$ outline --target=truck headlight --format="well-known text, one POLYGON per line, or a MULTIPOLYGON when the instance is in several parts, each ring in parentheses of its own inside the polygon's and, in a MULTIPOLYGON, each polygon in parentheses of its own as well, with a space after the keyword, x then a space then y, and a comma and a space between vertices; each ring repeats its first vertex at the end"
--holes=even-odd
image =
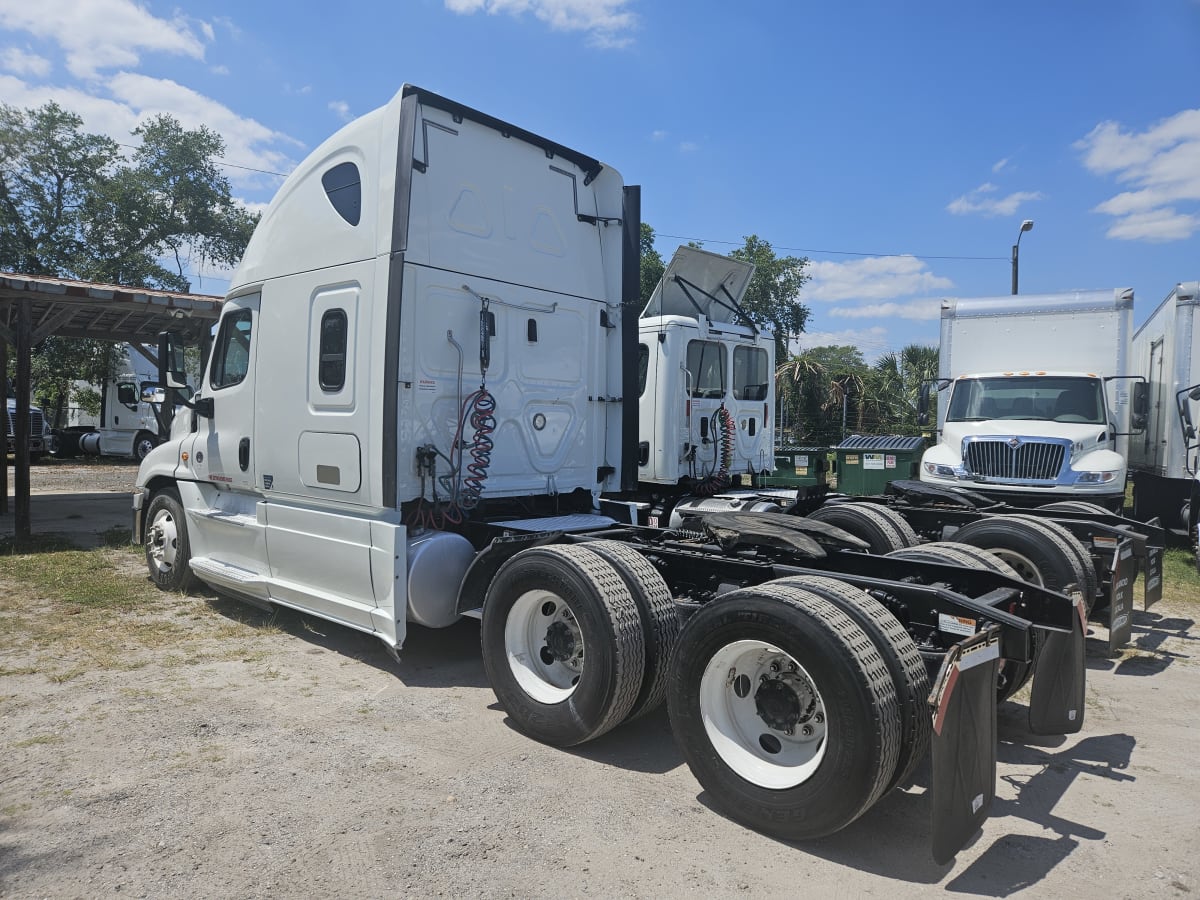
POLYGON ((922 464, 925 472, 936 477, 951 478, 958 478, 958 473, 954 467, 946 465, 927 462, 922 464))
POLYGON ((1109 483, 1115 480, 1118 474, 1118 471, 1101 471, 1099 472, 1084 472, 1079 475, 1077 479, 1077 483, 1086 484, 1100 484, 1109 483))

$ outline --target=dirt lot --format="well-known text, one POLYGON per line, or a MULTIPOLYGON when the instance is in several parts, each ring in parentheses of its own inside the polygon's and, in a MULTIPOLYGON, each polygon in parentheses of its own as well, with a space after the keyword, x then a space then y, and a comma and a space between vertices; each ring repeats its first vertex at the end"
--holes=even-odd
MULTIPOLYGON (((1083 734, 1047 742, 1027 733, 1022 704, 1002 705, 998 798, 993 815, 976 841, 949 867, 931 861, 924 772, 837 836, 795 847, 749 832, 714 811, 675 748, 662 711, 571 752, 540 746, 513 730, 485 682, 474 621, 438 632, 413 628, 399 666, 368 636, 283 610, 271 616, 217 596, 166 596, 149 587, 137 552, 117 547, 0 558, 0 895, 17 897, 144 896, 680 896, 919 896, 935 890, 988 896, 1105 897, 1185 896, 1200 891, 1200 782, 1195 761, 1200 673, 1195 604, 1174 597, 1136 618, 1134 647, 1117 661, 1104 658, 1101 628, 1090 638, 1087 719, 1083 734)), ((86 467, 85 490, 123 489, 130 467, 86 467)))

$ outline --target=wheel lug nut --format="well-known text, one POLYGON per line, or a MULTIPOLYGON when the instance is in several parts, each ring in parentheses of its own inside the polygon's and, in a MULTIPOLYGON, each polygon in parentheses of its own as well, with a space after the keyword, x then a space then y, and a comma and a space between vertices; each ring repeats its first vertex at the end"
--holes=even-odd
POLYGON ((778 662, 772 662, 770 665, 770 671, 773 673, 777 673, 781 670, 778 662))
POLYGON ((819 724, 823 723, 825 720, 824 714, 818 711, 814 716, 814 721, 819 724))
POLYGON ((802 729, 802 734, 806 737, 813 735, 814 730, 811 725, 805 724, 802 729))

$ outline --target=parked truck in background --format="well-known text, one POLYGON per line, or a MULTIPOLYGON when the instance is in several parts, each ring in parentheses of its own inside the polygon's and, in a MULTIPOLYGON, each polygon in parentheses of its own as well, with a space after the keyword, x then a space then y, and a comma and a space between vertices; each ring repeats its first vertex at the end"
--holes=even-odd
MULTIPOLYGON (((50 436, 42 410, 30 405, 28 409, 29 421, 29 462, 36 463, 48 448, 50 436)), ((6 412, 7 434, 6 451, 10 456, 16 453, 16 429, 15 418, 17 410, 17 402, 11 384, 9 383, 6 398, 6 412)))
POLYGON ((1135 517, 1147 520, 1158 516, 1166 528, 1179 535, 1187 535, 1195 547, 1197 513, 1197 423, 1200 418, 1200 339, 1195 332, 1200 326, 1200 281, 1179 282, 1133 335, 1132 361, 1135 372, 1145 377, 1149 387, 1146 431, 1130 440, 1129 456, 1135 517))
MULTIPOLYGON (((722 262, 697 294, 697 325, 679 323, 665 291, 648 330, 637 316, 640 194, 612 168, 584 154, 428 91, 406 85, 388 105, 344 127, 295 168, 261 219, 231 284, 199 390, 139 468, 132 523, 154 581, 165 590, 185 590, 194 579, 252 603, 290 606, 375 635, 390 649, 466 616, 480 618, 484 671, 515 728, 549 744, 577 745, 666 703, 684 758, 717 805, 740 821, 788 840, 811 838, 841 829, 912 774, 930 746, 934 856, 945 861, 975 832, 994 795, 997 696, 1009 696, 1035 667, 1029 722, 1038 733, 1078 732, 1084 715, 1083 565, 1058 590, 1038 587, 976 548, 900 547, 887 557, 865 553, 866 543, 825 522, 771 512, 692 514, 677 528, 643 526, 646 482, 684 490, 759 467, 755 440, 770 441, 770 366, 754 353, 758 338, 704 304, 736 293, 722 262), (639 446, 639 358, 648 372, 658 343, 684 348, 653 371, 684 388, 680 408, 662 412, 663 453, 639 446), (692 342, 734 347, 724 374, 712 349, 692 342)), ((165 333, 159 346, 160 382, 172 391, 186 384, 172 336, 165 333)))
MULTIPOLYGON (((81 454, 132 458, 140 461, 167 436, 161 410, 164 394, 159 385, 157 359, 154 354, 156 348, 146 348, 133 344, 125 344, 114 373, 100 385, 91 386, 77 381, 76 388, 94 388, 100 395, 99 415, 92 415, 75 406, 67 408, 64 422, 53 430, 52 453, 66 459, 81 454)), ((191 396, 191 390, 189 386, 180 391, 184 400, 191 396)))
MULTIPOLYGON (((1083 500, 1117 512, 1123 508, 1127 466, 1128 436, 1141 425, 1141 410, 1133 416, 1131 395, 1143 396, 1144 387, 1136 390, 1129 355, 1132 333, 1133 291, 1121 289, 947 300, 942 302, 937 415, 937 443, 923 454, 919 479, 936 486, 963 486, 1014 504, 1036 506, 1063 500, 1083 500)), ((927 421, 928 391, 923 402, 927 421)))

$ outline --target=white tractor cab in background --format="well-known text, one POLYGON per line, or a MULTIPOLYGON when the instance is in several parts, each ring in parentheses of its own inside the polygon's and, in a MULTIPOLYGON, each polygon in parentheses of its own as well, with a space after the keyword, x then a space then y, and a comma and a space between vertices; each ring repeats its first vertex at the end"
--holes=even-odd
POLYGON ((772 335, 755 327, 739 306, 755 270, 751 263, 693 248, 678 248, 638 322, 639 453, 638 481, 652 491, 659 485, 665 499, 649 511, 654 524, 676 522, 683 510, 696 508, 680 501, 676 488, 702 498, 727 491, 732 485, 750 485, 773 468, 774 344, 772 335))
MULTIPOLYGON (((126 343, 114 374, 97 387, 102 398, 99 416, 88 414, 76 407, 69 408, 64 426, 54 430, 51 453, 63 459, 83 454, 133 458, 140 461, 166 437, 167 421, 163 418, 161 406, 165 395, 159 383, 156 348, 126 343)), ((176 392, 184 400, 191 398, 192 388, 186 385, 176 392)))
MULTIPOLYGON (((388 105, 346 125, 293 170, 262 217, 233 278, 199 390, 139 468, 133 511, 134 541, 144 543, 151 578, 165 590, 185 590, 195 579, 253 604, 289 606, 374 635, 393 651, 465 616, 481 619, 482 664, 513 726, 550 745, 579 745, 665 702, 684 758, 717 806, 743 823, 790 841, 837 832, 912 774, 930 747, 933 856, 946 861, 977 831, 994 795, 996 705, 1033 675, 1029 726, 1038 733, 1076 733, 1084 719, 1084 554, 1060 557, 1062 578, 1038 586, 977 547, 899 546, 888 556, 828 522, 775 512, 707 512, 687 517, 678 530, 641 525, 648 500, 639 481, 674 490, 770 467, 771 367, 764 337, 731 321, 746 268, 694 254, 715 278, 675 271, 646 319, 638 320, 640 195, 612 168, 584 154, 420 88, 405 86, 388 105), (662 435, 639 435, 639 359, 664 398, 651 417, 662 435), (691 325, 680 321, 683 283, 696 286, 691 325)), ((173 391, 186 383, 173 335, 163 334, 159 352, 161 382, 173 391)))
MULTIPOLYGON (((1124 507, 1127 437, 1145 428, 1145 382, 1130 373, 1129 349, 1132 332, 1133 291, 1115 290, 948 300, 942 301, 937 414, 938 442, 924 453, 919 480, 938 486, 961 486, 1015 505, 1038 506, 1058 501, 1081 500, 1118 512, 1124 507)), ((928 423, 928 386, 921 400, 922 425, 928 423)))

